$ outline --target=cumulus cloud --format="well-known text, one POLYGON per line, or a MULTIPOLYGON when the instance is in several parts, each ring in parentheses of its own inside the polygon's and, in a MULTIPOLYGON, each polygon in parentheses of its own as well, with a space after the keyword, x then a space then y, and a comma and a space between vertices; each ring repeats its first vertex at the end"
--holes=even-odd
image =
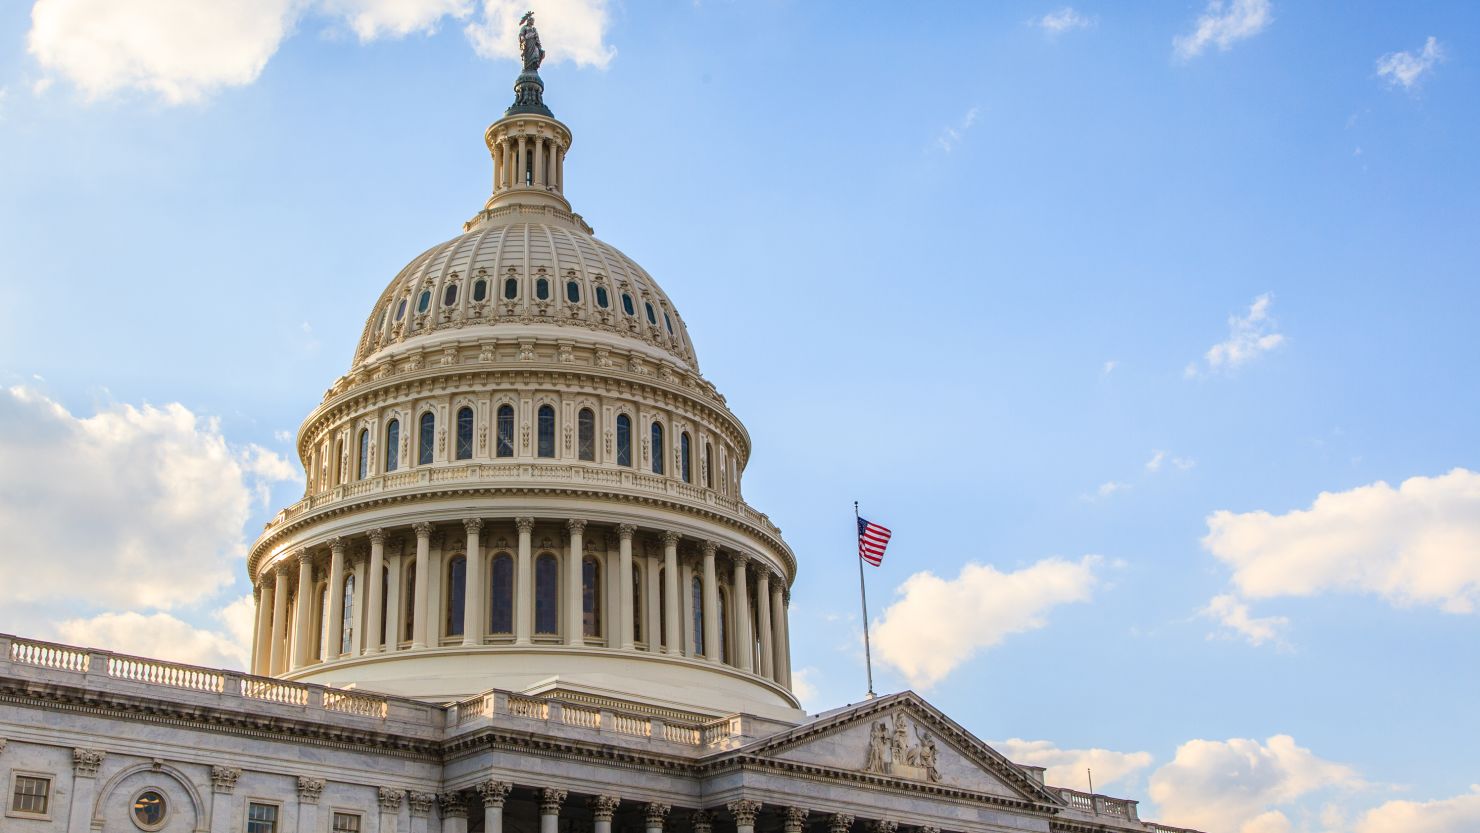
POLYGON ((816 709, 818 692, 816 681, 819 671, 813 667, 803 667, 792 671, 792 691, 802 703, 804 709, 810 712, 816 709))
POLYGON ((66 620, 56 625, 60 638, 68 643, 140 656, 202 666, 244 669, 249 664, 254 605, 252 596, 246 595, 216 613, 218 629, 198 628, 172 615, 160 612, 144 615, 137 612, 105 613, 93 617, 66 620))
POLYGON ((1321 493, 1309 508, 1277 515, 1264 511, 1234 513, 1223 509, 1207 516, 1208 534, 1201 540, 1204 549, 1233 569, 1232 584, 1244 599, 1311 596, 1328 591, 1372 594, 1394 605, 1431 605, 1449 613, 1472 614, 1480 600, 1480 473, 1458 468, 1438 477, 1411 477, 1395 488, 1382 481, 1345 491, 1321 493))
POLYGON ((214 421, 197 417, 182 405, 148 406, 112 405, 89 417, 78 417, 32 388, 14 387, 0 392, 0 469, 17 475, 0 479, 0 538, 8 542, 0 552, 0 569, 11 576, 24 572, 28 580, 0 582, 0 603, 77 599, 79 576, 87 576, 86 600, 100 607, 173 609, 199 602, 228 584, 244 548, 243 529, 259 484, 298 475, 283 461, 264 449, 233 450, 214 421))
POLYGON ((221 88, 245 85, 255 81, 290 29, 297 12, 296 0, 214 0, 206 4, 197 0, 35 0, 27 48, 44 69, 66 77, 92 99, 126 89, 150 90, 172 104, 196 101, 221 88))
POLYGON ((924 689, 938 682, 977 653, 999 643, 1009 635, 1044 628, 1048 612, 1059 605, 1090 600, 1096 582, 1097 556, 1087 556, 1076 562, 1050 557, 1016 572, 1004 573, 988 565, 966 564, 955 579, 945 580, 928 571, 914 574, 899 587, 898 600, 889 606, 874 630, 873 644, 880 659, 899 670, 915 687, 924 689))
POLYGON ((1100 484, 1092 494, 1087 494, 1082 497, 1087 501, 1094 501, 1106 499, 1118 493, 1128 490, 1132 488, 1131 484, 1112 480, 1100 484))
POLYGON ((1355 833, 1472 833, 1480 828, 1480 785, 1472 785, 1471 793, 1447 799, 1427 802, 1391 801, 1367 812, 1356 826, 1355 833))
POLYGON ((1211 599, 1208 605, 1200 612, 1202 616, 1215 620, 1229 633, 1239 636, 1255 646, 1271 643, 1287 648, 1283 635, 1289 623, 1287 618, 1277 616, 1257 617, 1252 614, 1249 606, 1231 594, 1222 594, 1211 599))
POLYGON ((1255 739, 1193 740, 1179 746, 1173 760, 1155 771, 1149 781, 1149 795, 1159 805, 1161 821, 1169 824, 1230 833, 1279 833, 1293 829, 1282 808, 1306 796, 1325 790, 1354 790, 1365 786, 1355 771, 1349 767, 1321 759, 1286 735, 1277 735, 1262 743, 1255 739))
POLYGON ((1173 43, 1176 56, 1184 60, 1198 56, 1212 44, 1223 51, 1230 49, 1235 42, 1257 35, 1273 21, 1269 0, 1210 0, 1191 33, 1174 37, 1173 43))
POLYGON ((978 107, 972 106, 963 116, 957 124, 945 127, 937 139, 937 146, 945 152, 949 153, 963 140, 966 134, 978 119, 978 107))
POLYGON ((1444 51, 1434 36, 1429 36, 1422 49, 1415 52, 1401 51, 1386 54, 1379 58, 1376 65, 1378 76, 1385 79, 1390 86, 1396 87, 1400 86, 1406 90, 1412 90, 1425 75, 1432 71, 1436 65, 1444 59, 1444 51))
POLYGON ((1090 28, 1094 25, 1095 20, 1077 11, 1071 7, 1066 7, 1044 15, 1040 18, 1035 18, 1032 23, 1052 35, 1060 34, 1067 31, 1090 28))
POLYGON ((467 18, 473 12, 473 0, 323 0, 322 10, 326 13, 342 17, 363 43, 384 37, 399 38, 416 32, 427 33, 434 32, 444 17, 467 18))
POLYGON ((482 12, 478 19, 468 24, 465 30, 477 53, 483 57, 518 59, 518 22, 526 10, 534 10, 540 31, 542 46, 547 50, 547 62, 571 61, 577 65, 605 68, 616 55, 616 49, 605 42, 609 19, 606 0, 482 0, 482 12))
MULTIPOLYGON (((1232 370, 1280 346, 1285 340, 1285 336, 1275 331, 1276 325, 1269 312, 1272 301, 1272 294, 1266 293, 1257 297, 1244 314, 1229 316, 1229 337, 1224 341, 1214 345, 1206 351, 1204 358, 1208 371, 1232 370)), ((1188 365, 1187 374, 1190 378, 1199 373, 1197 363, 1188 365)))
POLYGON ((1146 471, 1157 474, 1168 462, 1176 469, 1185 471, 1194 467, 1196 463, 1192 458, 1169 455, 1165 450, 1153 450, 1152 456, 1145 464, 1146 471))
POLYGON ((1122 753, 1104 749, 1061 749, 1050 741, 1012 738, 1004 741, 994 741, 989 744, 1015 763, 1046 767, 1045 780, 1049 785, 1081 788, 1086 785, 1086 771, 1092 771, 1097 789, 1117 783, 1150 766, 1154 757, 1148 752, 1122 753))

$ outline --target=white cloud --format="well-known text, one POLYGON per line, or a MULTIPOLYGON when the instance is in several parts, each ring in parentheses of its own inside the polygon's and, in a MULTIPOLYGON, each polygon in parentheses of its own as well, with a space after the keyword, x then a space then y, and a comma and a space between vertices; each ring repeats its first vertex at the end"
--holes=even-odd
POLYGON ((896 668, 921 690, 937 683, 978 652, 1000 643, 1006 636, 1045 627, 1047 612, 1062 604, 1086 601, 1091 597, 1100 560, 1098 556, 1086 556, 1076 563, 1052 557, 1015 572, 1003 573, 988 565, 966 564, 956 579, 947 580, 925 571, 910 576, 898 590, 899 599, 889 606, 874 630, 874 645, 880 659, 896 668), (940 611, 953 611, 950 616, 942 616, 940 611))
POLYGON ((1382 481, 1341 492, 1322 492, 1309 508, 1276 515, 1263 511, 1235 513, 1223 509, 1208 516, 1203 548, 1233 569, 1232 581, 1240 596, 1250 600, 1338 591, 1373 594, 1394 605, 1429 604, 1451 613, 1474 613, 1480 600, 1480 474, 1458 467, 1443 476, 1409 478, 1396 489, 1382 481))
POLYGON ((325 13, 342 17, 363 43, 384 37, 399 38, 416 32, 427 33, 434 32, 443 18, 449 16, 459 19, 467 18, 473 11, 473 0, 322 0, 322 8, 325 13))
POLYGON ((1287 645, 1282 635, 1289 623, 1286 617, 1256 617, 1251 614, 1249 606, 1232 594, 1222 594, 1211 599, 1208 605, 1200 612, 1202 616, 1216 620, 1226 629, 1242 637, 1252 645, 1258 646, 1271 642, 1283 647, 1287 645))
POLYGON ((464 29, 478 54, 484 57, 518 59, 518 23, 525 11, 534 10, 547 62, 571 61, 577 65, 605 68, 616 55, 616 49, 604 41, 610 21, 606 0, 482 0, 482 14, 464 29))
POLYGON ((1427 802, 1390 801, 1366 813, 1356 828, 1355 833, 1473 833, 1480 828, 1480 785, 1472 785, 1471 793, 1447 799, 1427 802))
POLYGON ((232 451, 214 420, 200 419, 182 405, 148 406, 112 405, 87 418, 75 417, 61 405, 26 387, 0 390, 0 469, 13 474, 0 480, 0 552, 0 570, 11 576, 24 572, 28 580, 0 582, 0 603, 77 599, 77 576, 88 576, 87 600, 102 607, 182 608, 209 596, 231 582, 244 546, 243 533, 255 489, 266 480, 281 479, 287 472, 278 456, 262 450, 232 451))
POLYGON ((1118 361, 1114 360, 1108 360, 1103 364, 1102 371, 1102 375, 1107 376, 1115 370, 1118 365, 1118 361))
POLYGON ((1150 472, 1156 472, 1160 470, 1166 458, 1166 452, 1159 450, 1154 450, 1152 456, 1145 465, 1146 470, 1150 472))
POLYGON ((1234 833, 1279 833, 1293 829, 1288 818, 1280 809, 1305 796, 1325 790, 1354 790, 1365 786, 1354 769, 1319 758, 1286 735, 1277 735, 1262 743, 1255 739, 1193 740, 1178 747, 1174 760, 1156 770, 1149 779, 1149 795, 1159 806, 1159 820, 1167 824, 1234 833))
MULTIPOLYGON (((1213 371, 1234 369, 1280 346, 1285 340, 1285 336, 1275 331, 1275 323, 1268 312, 1273 298, 1268 292, 1257 297, 1243 315, 1229 316, 1229 336, 1227 340, 1214 345, 1207 350, 1204 357, 1208 370, 1213 371)), ((1188 365, 1186 375, 1191 377, 1198 375, 1198 368, 1195 362, 1188 365)))
POLYGON ((1101 483, 1092 495, 1084 495, 1084 499, 1088 501, 1103 500, 1108 498, 1120 492, 1126 491, 1132 488, 1131 484, 1112 480, 1101 483))
POLYGON ((92 99, 127 89, 151 90, 172 104, 196 101, 221 88, 246 85, 255 80, 290 29, 297 12, 296 0, 134 0, 35 0, 27 47, 44 69, 64 75, 92 99))
POLYGON ((819 673, 815 667, 804 667, 793 670, 791 680, 793 692, 801 702, 804 709, 809 712, 818 711, 816 699, 819 694, 815 680, 819 673))
POLYGON ((1192 33, 1175 37, 1173 41, 1175 55, 1184 60, 1198 56, 1210 45, 1215 45, 1221 50, 1229 50, 1235 42, 1251 37, 1266 28, 1273 20, 1270 3, 1266 0, 1210 0, 1203 13, 1198 19, 1192 33))
POLYGON ((151 658, 203 666, 244 669, 249 662, 254 604, 249 595, 233 602, 215 615, 222 629, 210 630, 198 628, 169 614, 157 612, 147 616, 137 612, 105 613, 89 618, 70 619, 56 625, 60 638, 68 643, 151 658))
POLYGON ((1191 469, 1197 464, 1192 458, 1169 455, 1165 450, 1153 450, 1152 456, 1145 464, 1146 471, 1153 473, 1159 472, 1166 463, 1170 463, 1174 468, 1184 471, 1191 469))
POLYGON ((1422 48, 1418 53, 1402 51, 1385 54, 1377 60, 1377 74, 1386 80, 1390 86, 1400 86, 1409 91, 1445 57, 1443 49, 1434 36, 1429 36, 1422 48))
POLYGON ((966 134, 978 119, 978 108, 973 106, 965 113, 960 121, 955 126, 947 126, 937 138, 937 145, 944 151, 949 153, 963 140, 966 134))
POLYGON ((1065 7, 1033 20, 1032 23, 1052 35, 1056 35, 1067 31, 1090 28, 1095 24, 1095 20, 1082 14, 1071 7, 1065 7))
POLYGON ((1092 771, 1097 790, 1121 781, 1151 765, 1154 757, 1148 752, 1122 753, 1104 749, 1061 749, 1051 742, 1042 740, 1033 741, 1014 738, 1003 741, 994 741, 988 744, 1016 763, 1046 767, 1045 780, 1048 785, 1081 789, 1087 786, 1087 770, 1092 771))

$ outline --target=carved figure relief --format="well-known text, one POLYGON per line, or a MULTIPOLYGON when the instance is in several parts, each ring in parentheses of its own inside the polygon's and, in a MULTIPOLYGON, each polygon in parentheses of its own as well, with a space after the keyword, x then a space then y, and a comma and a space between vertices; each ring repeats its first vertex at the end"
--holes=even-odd
POLYGON ((941 777, 937 768, 938 754, 936 742, 930 733, 921 729, 917 723, 913 727, 902 712, 895 712, 891 721, 880 720, 871 726, 867 752, 863 772, 887 775, 939 784, 941 777), (915 743, 911 745, 911 727, 915 743))

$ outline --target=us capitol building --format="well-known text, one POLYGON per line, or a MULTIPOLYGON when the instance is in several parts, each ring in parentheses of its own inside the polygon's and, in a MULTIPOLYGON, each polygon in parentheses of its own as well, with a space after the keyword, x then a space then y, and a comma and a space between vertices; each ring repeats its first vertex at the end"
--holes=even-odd
POLYGON ((258 609, 250 673, 215 670, 0 635, 0 783, 7 791, 0 831, 216 833, 954 833, 1134 831, 1183 832, 1139 820, 1135 801, 1046 785, 1042 768, 1012 763, 910 691, 806 716, 792 690, 788 593, 800 565, 775 525, 742 500, 742 474, 751 450, 747 431, 700 369, 683 316, 642 267, 594 235, 563 195, 572 132, 544 106, 538 37, 526 16, 515 104, 483 136, 493 159, 493 195, 455 237, 413 258, 372 306, 350 368, 302 423, 296 445, 308 479, 305 498, 277 513, 247 554, 258 609))

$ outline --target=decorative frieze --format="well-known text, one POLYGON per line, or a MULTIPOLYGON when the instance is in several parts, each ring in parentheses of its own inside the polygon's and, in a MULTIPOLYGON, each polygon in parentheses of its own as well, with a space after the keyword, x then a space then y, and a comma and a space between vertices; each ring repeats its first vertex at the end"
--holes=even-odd
POLYGON ((316 805, 319 801, 320 797, 325 786, 325 780, 304 777, 298 777, 297 787, 300 803, 316 805))
POLYGON ((215 793, 229 795, 233 793, 237 782, 241 774, 241 769, 232 767, 213 766, 211 770, 212 787, 215 793))
POLYGON ((942 780, 937 768, 938 750, 933 735, 905 717, 903 711, 895 711, 891 718, 872 723, 863 772, 887 775, 938 784, 942 780))
POLYGON ((424 818, 429 816, 432 808, 437 799, 437 795, 433 793, 414 791, 408 791, 406 795, 411 816, 415 818, 424 818))
POLYGON ((589 799, 587 803, 595 822, 611 822, 615 812, 620 802, 620 797, 613 795, 598 795, 589 799))
POLYGON ((492 780, 479 783, 476 787, 485 808, 501 808, 513 785, 507 782, 492 780))
POLYGON ((378 804, 382 813, 393 814, 398 814, 406 792, 398 788, 380 787, 378 791, 378 804))
POLYGON ((76 748, 73 755, 74 776, 91 778, 96 776, 106 753, 101 750, 94 749, 76 748))

